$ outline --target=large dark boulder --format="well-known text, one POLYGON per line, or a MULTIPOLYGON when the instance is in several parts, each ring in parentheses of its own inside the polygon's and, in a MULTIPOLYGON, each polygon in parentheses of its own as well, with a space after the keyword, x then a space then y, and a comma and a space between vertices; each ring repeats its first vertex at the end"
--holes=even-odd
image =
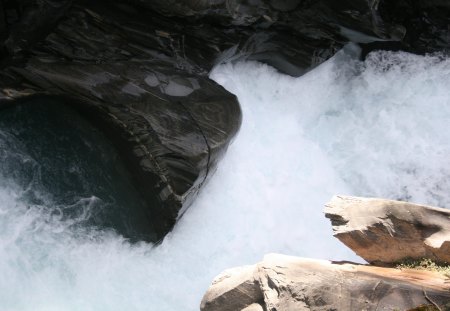
POLYGON ((131 0, 99 1, 83 0, 1 0, 0 6, 0 99, 2 106, 18 98, 35 94, 61 96, 108 136, 116 145, 134 178, 136 184, 157 216, 154 221, 160 238, 169 231, 207 179, 238 129, 241 121, 241 115, 237 99, 207 77, 212 67, 221 62, 244 60, 260 61, 273 66, 282 72, 295 76, 301 75, 329 58, 346 43, 353 42, 363 45, 363 56, 374 49, 399 49, 422 53, 447 50, 449 45, 449 5, 444 1, 407 0, 391 2, 379 0, 329 0, 309 1, 287 0, 131 0))
POLYGON ((120 7, 97 11, 95 6, 90 8, 74 6, 53 32, 27 52, 29 55, 24 62, 12 63, 0 73, 0 104, 4 107, 14 104, 14 99, 39 94, 64 97, 64 102, 73 107, 94 125, 102 130, 118 149, 119 153, 132 176, 136 187, 146 199, 158 240, 166 234, 184 212, 212 172, 239 128, 241 120, 240 108, 236 97, 208 78, 205 70, 181 56, 172 36, 138 18, 132 20, 127 14, 139 17, 138 12, 130 12, 120 7))

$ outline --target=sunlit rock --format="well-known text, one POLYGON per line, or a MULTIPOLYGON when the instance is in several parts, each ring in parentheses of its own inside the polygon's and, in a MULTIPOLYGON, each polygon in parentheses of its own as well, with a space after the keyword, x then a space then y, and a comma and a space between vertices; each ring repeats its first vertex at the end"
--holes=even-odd
POLYGON ((264 311, 264 310, 261 304, 257 303, 254 303, 245 308, 240 311, 264 311))
POLYGON ((204 310, 218 311, 223 310, 241 310, 252 311, 257 310, 258 305, 263 302, 263 293, 258 285, 259 279, 255 266, 244 266, 224 271, 213 280, 213 285, 209 291, 205 294, 201 304, 201 309, 204 310), (225 304, 227 308, 224 309, 225 304))
POLYGON ((442 208, 423 206, 405 202, 344 196, 336 196, 326 205, 325 216, 331 220, 334 234, 338 239, 367 261, 376 264, 390 264, 406 259, 415 259, 428 258, 438 262, 450 262, 450 210, 442 208))
POLYGON ((247 284, 253 284, 253 289, 239 290, 244 281, 239 269, 229 270, 226 278, 217 277, 204 296, 201 307, 202 311, 248 310, 249 306, 253 306, 257 309, 258 303, 265 310, 343 310, 408 310, 423 305, 431 305, 430 301, 444 309, 450 306, 450 284, 446 283, 446 276, 437 272, 393 269, 346 263, 341 263, 271 254, 265 256, 263 261, 253 266, 253 273, 247 272, 247 284), (265 300, 261 303, 257 300, 259 296, 255 294, 249 296, 247 292, 256 293, 261 291, 265 300), (228 293, 232 291, 236 292, 230 300, 228 293), (253 298, 255 305, 249 304, 249 298, 253 298), (232 283, 237 284, 233 290, 229 288, 232 283), (258 282, 252 281, 255 276, 258 282), (239 300, 242 304, 238 305, 239 300))

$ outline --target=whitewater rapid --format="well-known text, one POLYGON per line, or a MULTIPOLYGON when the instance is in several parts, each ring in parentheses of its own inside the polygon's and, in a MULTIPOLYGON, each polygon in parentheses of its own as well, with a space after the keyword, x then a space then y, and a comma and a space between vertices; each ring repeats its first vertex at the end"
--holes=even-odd
MULTIPOLYGON (((155 247, 145 243, 131 244, 115 233, 77 227, 70 222, 56 217, 43 206, 30 205, 22 198, 26 189, 4 176, 0 184, 0 310, 84 310, 198 310, 201 298, 214 276, 224 269, 234 266, 254 263, 270 252, 319 258, 359 260, 332 236, 331 227, 323 215, 323 206, 335 193, 398 199, 450 208, 450 60, 439 56, 417 56, 405 53, 380 52, 371 54, 365 62, 359 62, 350 50, 342 52, 304 76, 297 78, 281 75, 272 68, 258 63, 222 64, 212 71, 210 77, 238 96, 243 112, 242 128, 215 173, 198 198, 161 245, 155 247)), ((0 144, 8 137, 7 128, 1 128, 0 144)))

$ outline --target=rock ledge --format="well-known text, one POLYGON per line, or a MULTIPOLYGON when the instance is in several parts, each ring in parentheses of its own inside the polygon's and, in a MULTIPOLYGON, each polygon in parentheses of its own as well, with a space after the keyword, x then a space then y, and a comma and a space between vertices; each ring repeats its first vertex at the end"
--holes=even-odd
POLYGON ((264 257, 263 261, 255 265, 227 270, 218 276, 206 293, 201 303, 201 311, 265 310, 270 311, 305 310, 408 310, 422 305, 427 306, 438 306, 443 310, 450 310, 450 285, 446 280, 446 276, 436 272, 413 270, 407 269, 403 270, 347 263, 342 263, 286 256, 275 254, 269 254, 264 257))
POLYGON ((256 311, 315 310, 319 311, 344 310, 450 310, 450 275, 441 272, 412 269, 397 269, 378 265, 391 266, 396 262, 406 259, 416 259, 427 258, 441 263, 450 262, 450 210, 418 205, 404 202, 344 196, 335 196, 326 206, 326 217, 331 220, 335 236, 359 255, 374 265, 364 265, 346 262, 335 262, 302 258, 273 254, 266 255, 263 261, 252 266, 230 269, 219 275, 205 294, 201 303, 201 311, 256 311))
POLYGON ((343 196, 336 196, 326 205, 325 216, 331 220, 334 234, 338 239, 360 256, 370 263, 380 265, 387 265, 407 259, 415 259, 428 258, 441 263, 450 263, 450 209, 438 208, 397 201, 343 196))

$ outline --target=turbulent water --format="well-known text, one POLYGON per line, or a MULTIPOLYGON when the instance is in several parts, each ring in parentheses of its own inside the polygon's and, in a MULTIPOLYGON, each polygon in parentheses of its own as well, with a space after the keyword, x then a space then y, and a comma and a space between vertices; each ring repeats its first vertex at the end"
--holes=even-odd
MULTIPOLYGON (((242 129, 211 180, 197 200, 161 245, 131 244, 112 231, 100 231, 85 223, 94 205, 126 201, 132 190, 118 197, 111 193, 120 186, 111 181, 123 173, 92 172, 92 164, 80 155, 71 158, 70 180, 82 181, 82 193, 72 193, 69 200, 81 208, 62 207, 59 198, 68 190, 59 184, 48 184, 47 174, 63 180, 68 176, 57 172, 69 169, 67 163, 55 160, 53 171, 36 159, 18 135, 29 123, 21 124, 4 120, 0 122, 0 177, 0 310, 197 310, 202 295, 215 275, 225 268, 257 262, 267 252, 335 259, 356 259, 352 254, 332 238, 330 225, 323 215, 323 205, 336 193, 400 199, 450 208, 450 60, 437 56, 420 57, 404 53, 372 53, 365 62, 358 61, 349 53, 341 53, 303 77, 293 78, 279 74, 274 69, 258 63, 227 64, 216 67, 210 76, 239 97, 244 115, 242 129), (73 217, 64 217, 66 208, 73 217), (98 189, 99 181, 107 185, 98 189)), ((89 159, 89 141, 81 142, 82 153, 89 159)), ((49 153, 61 154, 51 148, 59 148, 56 140, 48 145, 49 153)))

